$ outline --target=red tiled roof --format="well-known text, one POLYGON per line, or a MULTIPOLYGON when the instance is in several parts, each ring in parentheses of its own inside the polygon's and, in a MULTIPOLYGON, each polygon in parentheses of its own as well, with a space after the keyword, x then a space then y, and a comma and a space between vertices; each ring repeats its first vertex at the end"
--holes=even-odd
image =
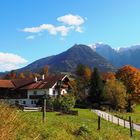
POLYGON ((15 88, 15 87, 11 80, 0 80, 0 88, 15 88))
POLYGON ((30 84, 34 82, 34 79, 32 78, 25 78, 23 79, 18 79, 12 80, 12 83, 16 86, 14 87, 19 88, 30 84))
POLYGON ((66 75, 57 75, 53 76, 49 76, 44 79, 45 80, 38 79, 37 83, 36 81, 35 83, 34 79, 28 79, 30 78, 26 79, 28 78, 23 79, 9 80, 0 80, 0 88, 12 88, 27 89, 39 89, 50 88, 58 81, 63 79, 66 75))
POLYGON ((22 87, 21 89, 28 89, 29 90, 34 89, 38 89, 51 88, 57 81, 61 80, 66 76, 64 75, 58 75, 56 76, 50 76, 44 79, 45 80, 40 80, 37 82, 35 82, 33 83, 22 87))

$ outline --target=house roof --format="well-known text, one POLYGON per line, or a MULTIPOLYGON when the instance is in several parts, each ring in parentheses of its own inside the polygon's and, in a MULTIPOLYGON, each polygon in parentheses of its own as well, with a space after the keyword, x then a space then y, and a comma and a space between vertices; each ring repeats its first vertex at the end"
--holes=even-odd
POLYGON ((44 79, 45 80, 39 79, 38 80, 36 83, 34 79, 28 79, 30 78, 12 80, 0 80, 0 88, 8 88, 21 89, 25 89, 29 90, 34 89, 44 89, 53 87, 57 81, 62 80, 67 76, 65 75, 57 75, 53 76, 49 76, 44 79))
POLYGON ((11 80, 0 80, 0 88, 15 88, 15 87, 11 80))
POLYGON ((12 82, 15 86, 15 88, 20 88, 24 86, 28 85, 34 82, 34 79, 32 78, 26 78, 22 79, 16 79, 12 80, 12 82))
POLYGON ((30 90, 35 89, 44 89, 53 87, 57 81, 62 80, 64 80, 62 79, 66 77, 66 75, 54 75, 56 76, 51 76, 47 77, 43 80, 39 79, 37 82, 34 82, 25 86, 24 86, 21 88, 19 89, 26 89, 30 90))

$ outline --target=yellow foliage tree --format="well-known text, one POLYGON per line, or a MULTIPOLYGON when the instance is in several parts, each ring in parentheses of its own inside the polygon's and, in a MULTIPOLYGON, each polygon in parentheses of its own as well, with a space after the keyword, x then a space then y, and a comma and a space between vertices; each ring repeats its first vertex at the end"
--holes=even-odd
POLYGON ((89 81, 91 79, 92 71, 89 67, 86 67, 84 70, 84 77, 86 81, 89 81))
POLYGON ((24 73, 19 73, 19 79, 21 79, 25 78, 25 77, 24 73))

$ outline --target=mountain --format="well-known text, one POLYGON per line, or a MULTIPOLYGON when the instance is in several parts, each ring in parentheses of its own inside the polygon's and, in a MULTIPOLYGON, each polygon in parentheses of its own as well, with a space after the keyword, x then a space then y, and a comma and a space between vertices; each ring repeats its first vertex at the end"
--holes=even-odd
POLYGON ((113 49, 112 47, 106 44, 101 44, 97 43, 91 46, 90 47, 96 52, 105 58, 114 65, 120 67, 121 67, 128 64, 138 68, 140 69, 140 61, 139 63, 140 57, 140 45, 137 45, 126 48, 113 49))
POLYGON ((133 50, 131 51, 135 50, 139 50, 140 49, 140 45, 134 45, 130 47, 120 48, 118 50, 118 52, 120 52, 130 51, 133 50))
POLYGON ((50 70, 50 71, 54 71, 57 72, 57 71, 61 72, 65 71, 66 72, 74 72, 78 64, 83 64, 88 66, 92 68, 96 66, 97 67, 102 71, 115 71, 116 69, 117 68, 112 65, 106 60, 101 56, 94 51, 89 47, 85 45, 74 45, 73 47, 64 52, 57 55, 52 56, 40 59, 19 70, 20 71, 27 71, 25 70, 35 71, 40 68, 46 66, 44 65, 48 65, 50 70))

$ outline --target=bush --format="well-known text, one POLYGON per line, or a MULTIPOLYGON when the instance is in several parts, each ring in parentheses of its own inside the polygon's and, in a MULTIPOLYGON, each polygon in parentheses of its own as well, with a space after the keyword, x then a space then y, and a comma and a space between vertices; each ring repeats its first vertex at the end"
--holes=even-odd
POLYGON ((56 98, 55 98, 53 102, 53 109, 56 111, 60 111, 61 107, 62 98, 60 97, 56 98))
POLYGON ((54 110, 58 111, 67 112, 73 107, 74 107, 75 103, 75 98, 74 97, 69 95, 64 95, 66 96, 61 96, 57 98, 55 98, 53 102, 53 106, 54 110))
POLYGON ((47 111, 52 111, 53 109, 53 105, 54 99, 50 97, 49 96, 46 100, 46 107, 47 111))
POLYGON ((72 107, 73 108, 75 104, 75 100, 73 96, 67 95, 62 97, 61 105, 59 106, 61 106, 61 110, 65 112, 69 111, 72 107))

